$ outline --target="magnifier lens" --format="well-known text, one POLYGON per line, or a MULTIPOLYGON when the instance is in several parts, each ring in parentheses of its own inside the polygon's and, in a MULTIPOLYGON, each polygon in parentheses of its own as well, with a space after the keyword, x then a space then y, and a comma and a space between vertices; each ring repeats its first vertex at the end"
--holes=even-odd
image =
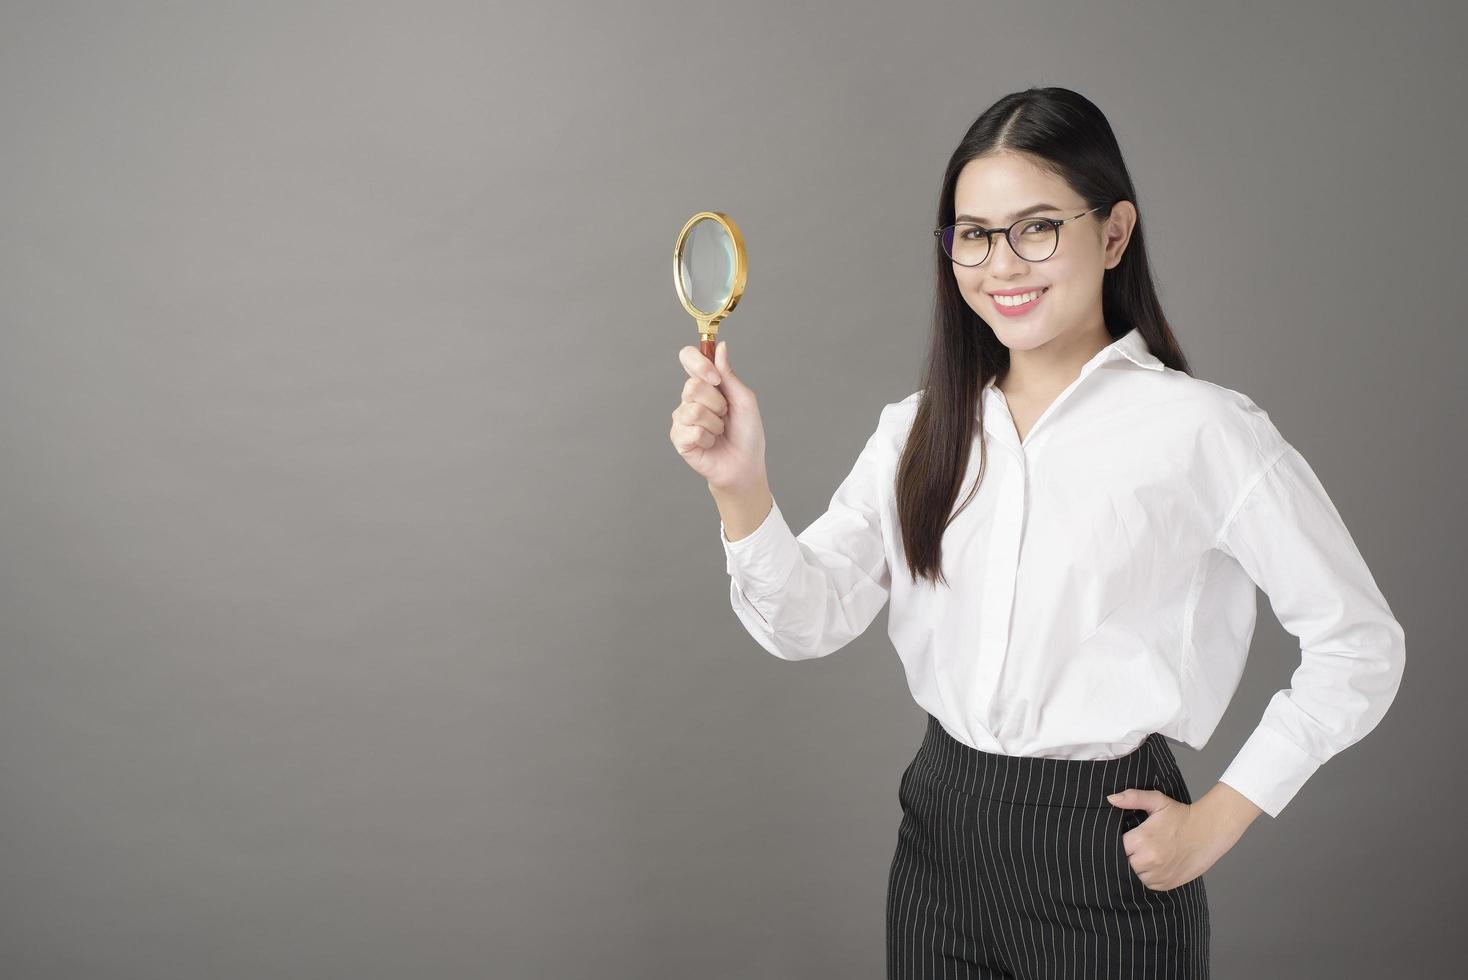
POLYGON ((732 293, 736 271, 736 258, 734 244, 723 224, 707 217, 689 228, 681 255, 680 272, 684 291, 690 303, 700 311, 712 314, 724 308, 732 293))

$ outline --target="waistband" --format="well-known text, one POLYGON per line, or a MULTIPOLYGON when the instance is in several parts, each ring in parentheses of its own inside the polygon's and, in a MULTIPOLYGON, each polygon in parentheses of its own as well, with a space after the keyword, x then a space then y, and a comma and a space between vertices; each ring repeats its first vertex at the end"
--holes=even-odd
POLYGON ((1088 760, 1006 755, 982 751, 954 739, 930 713, 926 732, 913 763, 925 765, 932 777, 969 795, 1007 802, 1112 809, 1105 796, 1127 788, 1159 790, 1174 798, 1189 801, 1183 777, 1164 735, 1152 733, 1132 752, 1116 758, 1088 760))

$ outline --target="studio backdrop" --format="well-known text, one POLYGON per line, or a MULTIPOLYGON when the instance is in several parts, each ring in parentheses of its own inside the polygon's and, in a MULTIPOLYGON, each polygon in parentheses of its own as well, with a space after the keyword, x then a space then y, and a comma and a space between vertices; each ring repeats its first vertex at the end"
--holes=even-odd
MULTIPOLYGON (((885 406, 916 390, 933 314, 933 222, 946 157, 980 111, 1008 92, 1054 84, 1085 93, 1110 119, 1134 177, 1164 309, 1197 375, 1251 396, 1314 465, 1409 638, 1405 684, 1379 727, 1323 767, 1278 819, 1262 816, 1208 873, 1214 977, 1445 977, 1461 964, 1463 687, 1464 384, 1463 8, 1450 2, 1229 4, 1123 3, 122 3, 9 0, 0 12, 0 976, 33 980, 202 978, 793 978, 882 976, 885 890, 899 819, 899 778, 926 731, 886 632, 886 614, 833 656, 792 664, 761 649, 734 616, 714 499, 668 441, 697 326, 677 302, 668 261, 680 226, 700 209, 732 214, 748 242, 748 289, 719 334, 764 412, 771 488, 795 531, 820 516, 885 406)), ((1195 796, 1213 786, 1301 655, 1262 597, 1248 671, 1206 748, 1171 747, 1195 796)))

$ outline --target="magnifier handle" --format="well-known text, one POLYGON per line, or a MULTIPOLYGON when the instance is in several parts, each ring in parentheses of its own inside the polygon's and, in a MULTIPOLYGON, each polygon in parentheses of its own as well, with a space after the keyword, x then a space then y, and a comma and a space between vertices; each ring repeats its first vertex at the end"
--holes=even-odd
POLYGON ((715 360, 715 355, 717 343, 716 337, 705 337, 701 339, 699 347, 701 353, 711 362, 715 360))

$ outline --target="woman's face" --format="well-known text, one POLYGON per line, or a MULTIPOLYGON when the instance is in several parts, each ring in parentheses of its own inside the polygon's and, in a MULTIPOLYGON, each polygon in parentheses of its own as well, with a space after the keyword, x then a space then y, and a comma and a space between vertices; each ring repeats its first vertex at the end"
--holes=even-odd
MULTIPOLYGON (((1069 342, 1105 329, 1101 297, 1103 272, 1119 262, 1136 215, 1131 202, 1118 202, 1109 218, 1101 221, 1097 211, 1061 225, 1055 253, 1048 259, 1032 262, 1019 258, 1003 234, 995 233, 987 259, 974 268, 950 263, 959 289, 965 300, 1010 350, 1031 350, 1060 338, 1059 348, 1069 347, 1069 342), (1040 291, 1039 299, 1018 310, 1001 306, 993 292, 1040 291)), ((972 221, 990 228, 1010 225, 1016 218, 1030 214, 1065 219, 1087 210, 1089 205, 1063 180, 1035 165, 1029 156, 1008 150, 969 160, 960 173, 955 192, 955 221, 972 221)))

